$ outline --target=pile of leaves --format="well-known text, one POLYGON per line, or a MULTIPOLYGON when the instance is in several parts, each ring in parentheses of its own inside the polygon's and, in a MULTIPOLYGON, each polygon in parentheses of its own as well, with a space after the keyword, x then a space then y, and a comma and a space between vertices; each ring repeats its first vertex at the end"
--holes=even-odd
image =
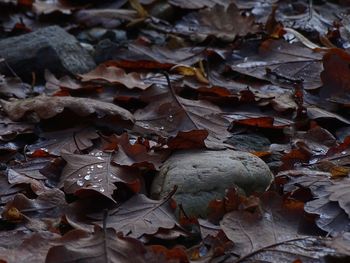
POLYGON ((43 80, 36 71, 31 81, 23 80, 14 71, 12 75, 0 75, 1 117, 0 141, 1 145, 0 166, 0 262, 304 262, 347 262, 350 256, 350 144, 349 129, 350 54, 349 7, 346 1, 310 1, 272 0, 268 1, 158 0, 78 1, 0 0, 0 39, 23 34, 54 24, 59 25, 75 36, 94 53, 98 67, 89 73, 73 76, 62 76, 46 71, 43 80), (195 149, 222 149, 227 148, 250 152, 265 160, 276 178, 266 193, 244 196, 229 185, 224 199, 208 203, 208 218, 192 218, 171 199, 173 193, 163 200, 151 200, 149 193, 152 180, 164 161, 175 151, 195 149), (270 143, 259 146, 259 139, 270 143))

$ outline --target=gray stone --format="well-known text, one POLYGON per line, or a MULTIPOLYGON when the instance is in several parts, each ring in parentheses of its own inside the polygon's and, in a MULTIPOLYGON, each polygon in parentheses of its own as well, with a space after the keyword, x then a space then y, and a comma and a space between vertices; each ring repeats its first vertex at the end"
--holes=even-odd
POLYGON ((52 73, 73 74, 78 74, 88 72, 96 66, 94 60, 89 54, 79 43, 75 37, 66 32, 63 28, 56 26, 50 26, 24 35, 8 38, 0 41, 0 57, 4 58, 5 62, 0 63, 0 72, 5 72, 9 70, 8 66, 21 77, 29 77, 32 71, 41 76, 45 69, 49 69, 52 73))
POLYGON ((178 186, 177 192, 175 193, 174 198, 177 202, 182 204, 187 214, 198 216, 205 216, 208 203, 212 200, 223 197, 225 193, 225 189, 236 186, 243 190, 247 194, 254 192, 261 192, 266 190, 272 181, 272 174, 267 165, 259 158, 249 153, 229 150, 219 151, 197 151, 181 151, 174 154, 164 163, 154 180, 151 189, 151 196, 158 199, 164 197, 173 189, 174 185, 178 186))

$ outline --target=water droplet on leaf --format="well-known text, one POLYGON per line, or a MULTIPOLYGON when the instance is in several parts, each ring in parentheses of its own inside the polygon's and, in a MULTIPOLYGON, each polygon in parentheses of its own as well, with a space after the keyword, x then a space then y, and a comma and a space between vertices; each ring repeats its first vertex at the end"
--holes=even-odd
POLYGON ((78 179, 80 180, 77 180, 77 185, 79 186, 83 186, 84 185, 84 181, 82 179, 78 179))

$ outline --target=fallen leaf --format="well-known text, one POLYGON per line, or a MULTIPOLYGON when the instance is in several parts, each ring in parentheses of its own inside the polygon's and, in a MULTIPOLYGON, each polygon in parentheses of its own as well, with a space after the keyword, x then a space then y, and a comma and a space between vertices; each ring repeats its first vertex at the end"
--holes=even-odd
POLYGON ((125 237, 115 232, 115 230, 110 228, 104 229, 96 226, 93 234, 80 230, 75 230, 71 231, 64 236, 62 238, 59 245, 54 246, 48 251, 45 262, 50 263, 61 263, 63 258, 67 262, 77 262, 77 261, 102 263, 103 262, 111 262, 130 263, 128 262, 142 263, 147 262, 145 259, 145 255, 147 251, 141 242, 135 239, 129 237, 125 237))
POLYGON ((156 152, 148 149, 143 145, 137 142, 131 144, 127 133, 123 133, 121 136, 113 135, 108 138, 109 142, 110 143, 114 144, 113 150, 117 150, 113 156, 112 162, 121 166, 127 166, 143 168, 148 168, 152 170, 158 170, 162 163, 168 156, 171 153, 168 151, 160 151, 156 152))
POLYGON ((96 151, 86 155, 75 154, 64 152, 61 155, 64 160, 66 160, 67 164, 62 172, 62 175, 60 179, 59 187, 64 187, 64 191, 67 193, 72 193, 79 194, 83 189, 88 189, 101 194, 105 196, 114 202, 111 196, 116 188, 114 183, 121 182, 132 185, 135 184, 139 185, 139 178, 135 174, 130 172, 130 170, 112 164, 113 153, 105 153, 100 151, 96 151))
POLYGON ((213 36, 225 42, 231 42, 238 36, 243 36, 250 33, 255 33, 259 30, 254 21, 254 16, 245 16, 241 15, 239 10, 235 4, 232 3, 226 7, 218 4, 210 8, 201 9, 198 13, 193 13, 186 16, 175 26, 175 31, 182 34, 186 34, 196 41, 204 41, 209 36, 213 36))
POLYGON ((280 40, 266 40, 257 47, 253 43, 244 47, 240 52, 242 59, 236 60, 228 58, 227 62, 234 71, 261 79, 267 80, 276 85, 289 88, 298 82, 302 82, 304 88, 310 90, 318 88, 322 85, 321 80, 319 75, 322 70, 322 54, 315 52, 296 43, 290 44, 287 42, 280 40))
POLYGON ((134 88, 138 88, 144 90, 148 88, 151 84, 146 84, 138 73, 134 72, 127 74, 123 69, 116 67, 112 66, 108 66, 101 64, 96 68, 88 73, 79 75, 79 76, 83 82, 100 81, 105 81, 112 84, 121 84, 125 86, 130 89, 134 88))
POLYGON ((75 153, 77 151, 83 151, 88 149, 93 146, 93 140, 99 138, 99 136, 94 129, 83 129, 75 128, 71 129, 52 132, 44 132, 39 135, 43 140, 29 146, 26 148, 30 151, 29 155, 35 155, 37 151, 42 151, 49 155, 60 156, 62 151, 64 150, 71 153, 75 153))
POLYGON ((113 104, 87 98, 61 97, 50 97, 42 95, 36 97, 22 100, 10 101, 1 100, 0 102, 5 112, 11 120, 16 121, 24 117, 28 114, 34 112, 41 119, 49 119, 63 112, 64 109, 68 109, 81 116, 87 116, 91 114, 114 116, 120 117, 121 119, 133 122, 134 118, 131 113, 124 109, 113 104))
MULTIPOLYGON (((166 198, 162 200, 153 200, 148 198, 142 194, 136 194, 130 199, 115 209, 109 212, 106 222, 106 226, 114 228, 117 231, 121 231, 125 235, 138 238, 145 234, 155 234, 160 228, 169 229, 179 226, 175 217, 174 212, 169 201, 171 194, 166 198)), ((97 223, 102 225, 102 215, 87 215, 97 223)))

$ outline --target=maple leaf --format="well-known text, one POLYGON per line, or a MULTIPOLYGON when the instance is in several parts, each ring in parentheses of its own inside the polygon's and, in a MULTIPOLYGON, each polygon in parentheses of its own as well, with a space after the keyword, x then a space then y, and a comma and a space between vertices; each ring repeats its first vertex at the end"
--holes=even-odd
POLYGON ((67 193, 74 193, 78 194, 80 190, 87 189, 95 191, 114 201, 111 196, 116 188, 114 183, 121 182, 132 185, 138 189, 140 188, 138 176, 130 172, 130 170, 112 164, 113 153, 105 153, 100 151, 90 152, 90 155, 82 155, 65 152, 61 154, 62 158, 66 160, 67 164, 62 173, 62 177, 60 180, 59 187, 64 187, 64 191, 67 193))
POLYGON ((138 73, 134 72, 127 74, 123 69, 116 67, 112 66, 108 66, 101 64, 96 68, 88 73, 79 75, 82 81, 85 82, 97 81, 99 80, 106 81, 112 84, 121 84, 125 86, 130 89, 134 88, 138 88, 144 90, 148 88, 151 84, 146 84, 138 73))
MULTIPOLYGON (((160 200, 153 200, 148 198, 142 194, 137 194, 114 210, 109 211, 109 214, 106 220, 106 226, 114 228, 116 231, 120 231, 129 236, 138 238, 145 234, 155 234, 160 228, 169 229, 179 226, 176 220, 173 209, 169 200, 173 193, 170 193, 167 198, 160 200)), ((90 219, 97 220, 96 223, 102 224, 102 215, 89 215, 90 219)))

